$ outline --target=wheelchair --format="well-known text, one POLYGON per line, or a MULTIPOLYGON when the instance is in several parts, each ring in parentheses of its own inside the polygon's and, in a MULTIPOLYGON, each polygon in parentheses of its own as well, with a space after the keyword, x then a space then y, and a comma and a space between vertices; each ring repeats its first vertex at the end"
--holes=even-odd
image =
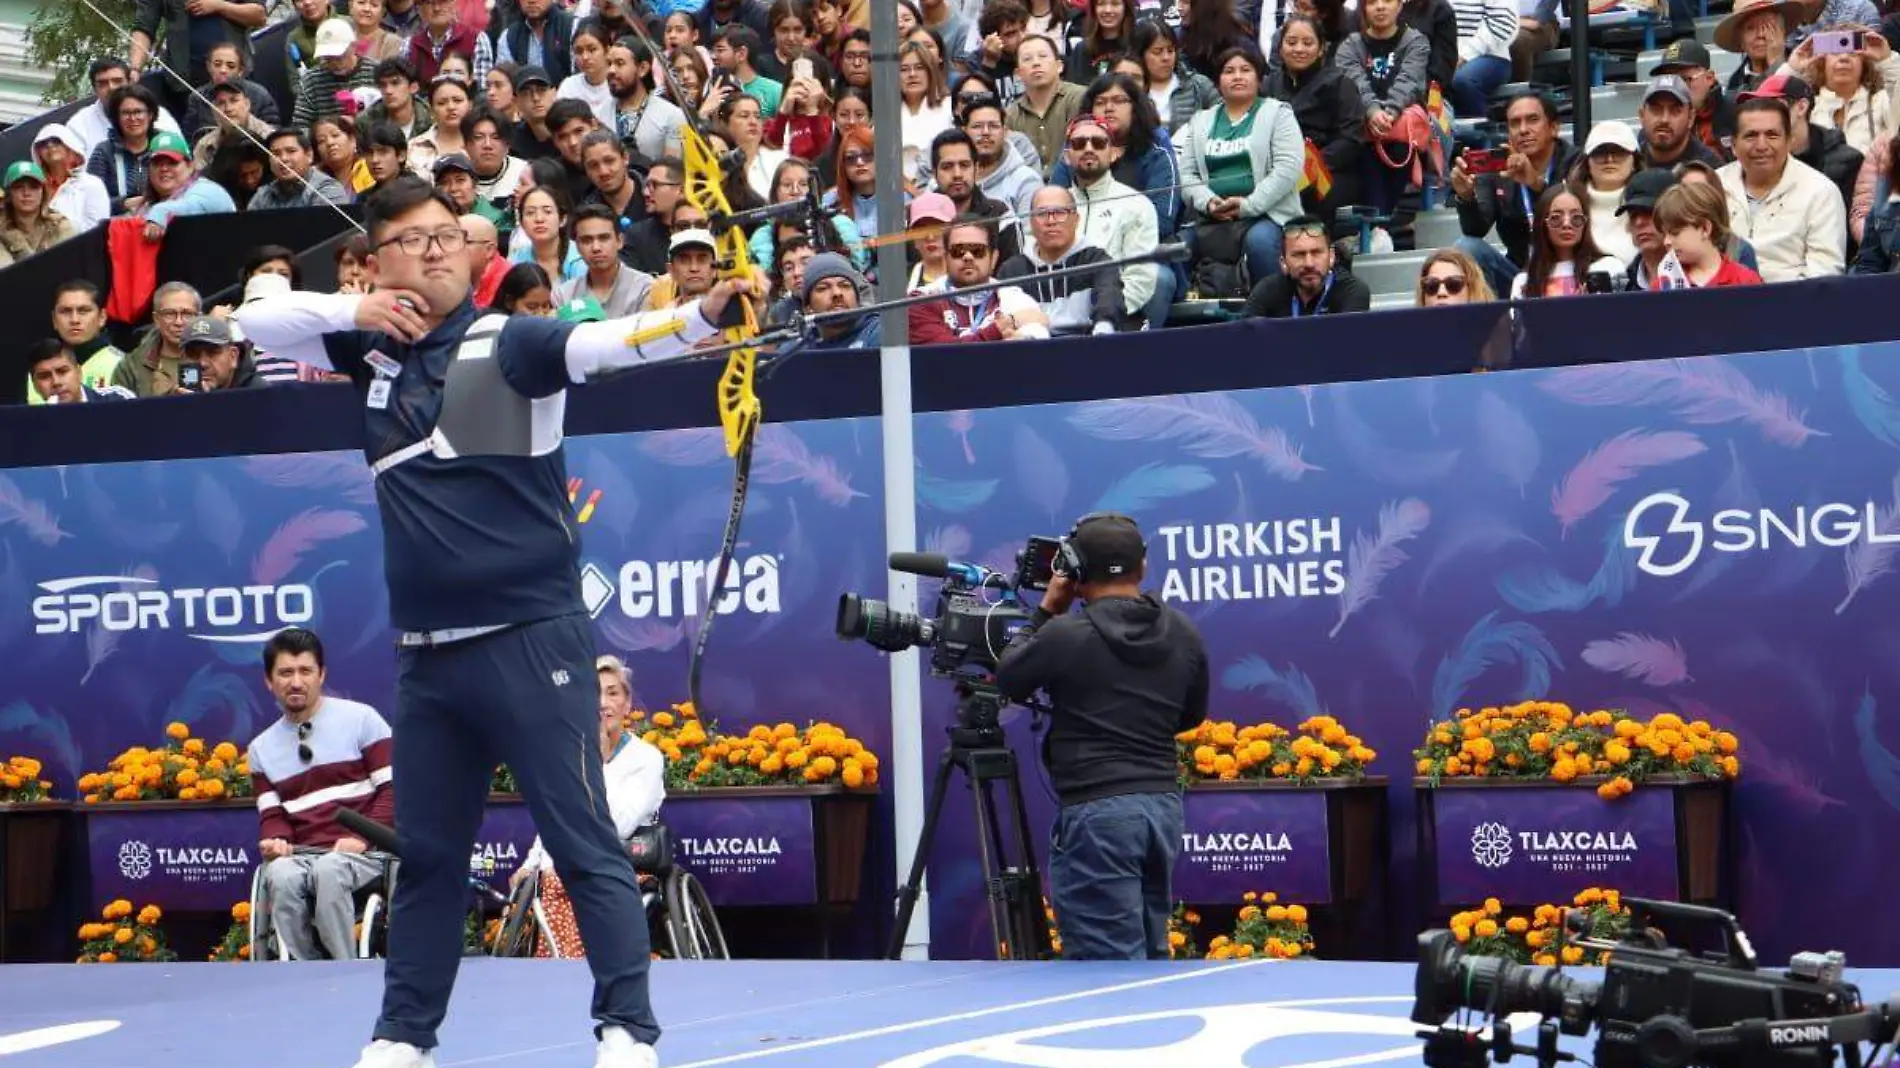
MULTIPOLYGON (((626 843, 640 881, 642 902, 654 946, 665 944, 674 959, 691 960, 731 959, 724 935, 703 885, 689 872, 674 863, 670 836, 662 823, 641 827, 626 843)), ((502 928, 490 952, 495 957, 530 957, 543 945, 557 959, 561 954, 540 901, 540 878, 525 878, 511 890, 503 914, 502 928)))
MULTIPOLYGON (((399 864, 394 856, 373 852, 365 855, 381 864, 383 873, 379 879, 356 892, 357 920, 355 927, 357 939, 356 959, 370 959, 383 956, 387 945, 389 903, 393 896, 399 864)), ((255 870, 251 884, 249 929, 250 961, 257 962, 288 960, 287 950, 272 928, 269 886, 265 873, 269 865, 267 861, 255 870)), ((293 846, 293 855, 320 855, 330 851, 322 848, 293 846)))

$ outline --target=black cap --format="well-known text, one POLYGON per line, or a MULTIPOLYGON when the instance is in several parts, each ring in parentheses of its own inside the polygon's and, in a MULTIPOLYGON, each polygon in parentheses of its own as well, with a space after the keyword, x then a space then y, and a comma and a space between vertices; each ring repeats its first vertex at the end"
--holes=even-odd
POLYGON ((1129 577, 1139 570, 1145 558, 1145 544, 1138 526, 1131 518, 1118 515, 1084 517, 1071 536, 1072 543, 1084 561, 1091 581, 1129 577))
POLYGON ((540 84, 552 87, 555 84, 544 67, 530 65, 520 68, 516 73, 514 79, 514 88, 518 92, 533 84, 540 84))
POLYGON ((1662 167, 1639 170, 1626 184, 1622 199, 1616 211, 1619 216, 1631 211, 1653 212, 1657 200, 1661 194, 1678 183, 1678 179, 1670 169, 1662 167))
POLYGON ((458 152, 452 152, 439 157, 433 162, 431 169, 433 176, 438 179, 446 172, 450 170, 460 170, 473 176, 475 172, 472 162, 466 154, 458 152))
POLYGON ((1651 68, 1647 75, 1652 78, 1659 74, 1676 73, 1689 68, 1710 68, 1713 64, 1707 48, 1696 39, 1684 37, 1671 42, 1663 54, 1662 61, 1651 68))
POLYGON ((214 99, 227 93, 241 95, 245 95, 244 87, 235 80, 218 83, 213 83, 204 87, 204 92, 208 98, 214 99))

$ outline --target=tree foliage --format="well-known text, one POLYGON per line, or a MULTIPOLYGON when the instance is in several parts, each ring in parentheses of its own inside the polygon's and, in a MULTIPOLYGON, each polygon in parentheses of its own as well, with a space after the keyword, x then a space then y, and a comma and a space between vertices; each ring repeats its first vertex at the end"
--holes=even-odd
POLYGON ((41 99, 50 106, 92 95, 86 69, 94 59, 104 56, 126 57, 130 49, 130 39, 113 26, 114 21, 129 33, 134 13, 134 0, 70 0, 64 3, 41 3, 27 32, 28 53, 34 65, 52 72, 54 78, 41 99), (110 21, 93 10, 94 5, 111 17, 110 21))

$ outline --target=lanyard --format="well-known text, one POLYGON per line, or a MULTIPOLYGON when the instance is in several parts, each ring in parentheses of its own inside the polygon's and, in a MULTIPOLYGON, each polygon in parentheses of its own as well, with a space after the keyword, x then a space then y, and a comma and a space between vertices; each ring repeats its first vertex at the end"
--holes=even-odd
MULTIPOLYGON (((1324 286, 1321 293, 1313 304, 1313 315, 1317 317, 1325 313, 1325 303, 1333 287, 1336 276, 1334 272, 1329 272, 1326 277, 1324 286)), ((1291 311, 1292 317, 1296 319, 1303 316, 1298 290, 1296 282, 1293 292, 1291 311)))
MULTIPOLYGON (((1534 202, 1527 185, 1519 184, 1519 191, 1525 210, 1525 219, 1532 222, 1534 214, 1534 202)), ((1553 147, 1551 160, 1547 166, 1546 175, 1545 175, 1547 190, 1554 178, 1558 160, 1556 152, 1553 147)))

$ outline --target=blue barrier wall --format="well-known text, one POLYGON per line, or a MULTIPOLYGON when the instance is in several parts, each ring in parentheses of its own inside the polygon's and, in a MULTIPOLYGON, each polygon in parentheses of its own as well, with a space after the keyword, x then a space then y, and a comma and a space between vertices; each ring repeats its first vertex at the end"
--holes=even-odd
MULTIPOLYGON (((1425 723, 1453 706, 1534 696, 1697 715, 1738 726, 1747 746, 1740 790, 1744 917, 1766 955, 1846 945, 1864 965, 1900 962, 1900 929, 1868 924, 1894 871, 1884 846, 1900 831, 1900 674, 1888 625, 1900 588, 1884 580, 1899 514, 1900 366, 1866 314, 1824 314, 1872 306, 1874 278, 1743 293, 1554 302, 1264 323, 1057 343, 917 352, 919 530, 926 547, 995 564, 1028 533, 1057 533, 1091 507, 1128 509, 1151 531, 1151 577, 1208 635, 1221 718, 1291 720, 1324 706, 1381 751, 1374 770, 1403 780, 1425 723), (1241 549, 1202 554, 1207 529, 1298 519, 1335 533, 1313 551, 1264 560, 1241 549), (1687 532, 1720 509, 1806 533, 1737 551, 1687 532), (1693 360, 1602 361, 1608 356, 1758 352, 1693 360), (1652 502, 1626 536, 1626 513, 1661 490, 1685 503, 1652 502), (1292 577, 1261 596, 1255 570, 1292 577)), ((176 401, 0 413, 5 472, 0 487, 0 751, 42 754, 64 782, 179 717, 221 736, 245 736, 272 716, 247 635, 309 612, 335 645, 334 686, 387 707, 391 684, 372 493, 356 447, 356 399, 343 387, 293 387, 176 401), (272 586, 269 597, 221 601, 220 615, 119 629, 72 618, 55 580, 105 576, 132 593, 272 586)), ((727 725, 832 718, 888 754, 888 691, 877 655, 828 636, 836 593, 884 587, 876 359, 872 353, 799 356, 770 380, 739 586, 712 639, 706 705, 727 725)), ((709 422, 712 367, 666 367, 576 392, 569 474, 603 495, 583 534, 587 559, 604 578, 595 618, 602 645, 628 654, 649 702, 682 698, 690 614, 679 578, 714 551, 730 473, 709 422)), ((967 827, 950 827, 933 896, 933 941, 940 954, 984 952, 967 827)), ((1400 888, 1412 866, 1409 794, 1394 791, 1400 888)), ((884 901, 892 885, 887 801, 871 896, 884 901)), ((933 761, 949 696, 930 683, 926 714, 933 761)), ((1408 897, 1392 900, 1391 951, 1418 924, 1408 897)), ((1031 772, 1030 797, 1046 814, 1048 795, 1031 772)))

